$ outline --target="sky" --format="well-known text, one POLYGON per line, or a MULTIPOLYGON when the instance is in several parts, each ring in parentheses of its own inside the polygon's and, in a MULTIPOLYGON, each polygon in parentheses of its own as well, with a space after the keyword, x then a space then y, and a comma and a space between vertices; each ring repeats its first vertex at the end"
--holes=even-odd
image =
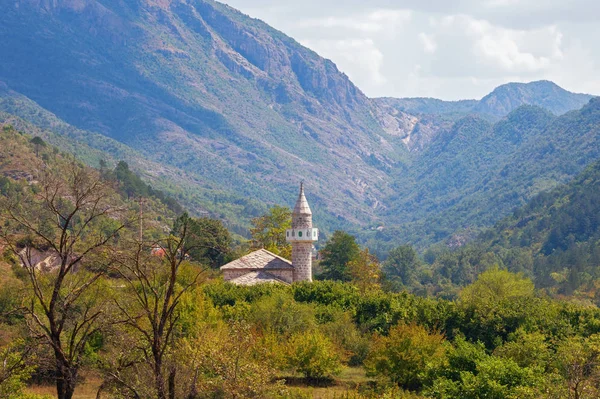
POLYGON ((433 97, 449 100, 481 98, 499 85, 510 82, 526 82, 545 79, 551 80, 570 91, 600 95, 600 0, 335 0, 221 0, 253 17, 260 19, 334 62, 368 97, 433 97))

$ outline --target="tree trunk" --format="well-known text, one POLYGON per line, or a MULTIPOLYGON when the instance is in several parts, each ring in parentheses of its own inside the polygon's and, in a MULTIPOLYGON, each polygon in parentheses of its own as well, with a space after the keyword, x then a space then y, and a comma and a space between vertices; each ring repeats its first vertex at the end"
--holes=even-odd
POLYGON ((57 393, 58 399, 72 399, 76 385, 77 371, 64 365, 59 365, 57 368, 57 375, 56 379, 57 393))
POLYGON ((55 338, 54 341, 56 365, 56 386, 58 399, 72 399, 77 382, 78 368, 70 363, 64 356, 64 355, 60 349, 60 338, 55 338))
POLYGON ((169 399, 175 399, 175 394, 176 388, 175 383, 176 375, 176 371, 175 367, 172 367, 169 374, 168 384, 169 392, 169 399))
POLYGON ((157 397, 159 399, 167 399, 166 391, 165 386, 162 370, 162 362, 155 362, 155 368, 154 372, 155 380, 155 386, 157 397))

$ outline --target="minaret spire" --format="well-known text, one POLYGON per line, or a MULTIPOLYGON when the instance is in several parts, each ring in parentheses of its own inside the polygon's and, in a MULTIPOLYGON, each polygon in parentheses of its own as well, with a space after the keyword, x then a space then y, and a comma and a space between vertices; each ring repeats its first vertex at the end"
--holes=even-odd
POLYGON ((293 212, 293 214, 302 215, 312 215, 312 213, 309 205, 306 199, 304 192, 304 186, 303 188, 304 183, 305 182, 301 181, 300 186, 300 192, 295 206, 293 212))
POLYGON ((312 281, 312 252, 313 242, 318 240, 318 229, 312 227, 312 213, 304 193, 304 181, 300 182, 300 192, 292 214, 292 228, 286 231, 286 240, 292 244, 292 264, 294 268, 294 281, 312 281))

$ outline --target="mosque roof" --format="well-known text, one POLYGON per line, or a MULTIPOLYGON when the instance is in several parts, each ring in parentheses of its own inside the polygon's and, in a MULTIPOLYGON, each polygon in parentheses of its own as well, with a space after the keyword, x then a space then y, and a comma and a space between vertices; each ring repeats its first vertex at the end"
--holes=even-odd
POLYGON ((269 283, 273 283, 288 284, 287 282, 263 270, 256 271, 250 272, 229 281, 230 282, 237 285, 245 285, 249 286, 258 284, 269 283))
POLYGON ((258 270, 262 269, 266 270, 270 270, 293 269, 292 263, 288 260, 281 257, 265 249, 260 249, 229 263, 221 267, 221 270, 238 269, 243 269, 258 270))

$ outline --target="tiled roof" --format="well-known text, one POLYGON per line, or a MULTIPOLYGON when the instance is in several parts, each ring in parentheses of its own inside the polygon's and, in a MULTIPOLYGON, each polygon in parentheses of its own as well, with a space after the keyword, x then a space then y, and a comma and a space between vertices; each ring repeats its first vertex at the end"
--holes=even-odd
POLYGON ((308 203, 304 194, 303 183, 301 183, 299 196, 293 211, 293 214, 297 214, 312 215, 312 213, 308 203))
POLYGON ((269 273, 262 270, 257 271, 253 271, 236 278, 229 281, 230 282, 237 285, 245 285, 249 286, 258 284, 269 283, 273 283, 288 284, 288 283, 269 273))
POLYGON ((227 264, 221 267, 221 270, 230 269, 240 269, 259 270, 264 269, 268 270, 279 269, 294 269, 291 262, 264 249, 260 249, 227 264))

